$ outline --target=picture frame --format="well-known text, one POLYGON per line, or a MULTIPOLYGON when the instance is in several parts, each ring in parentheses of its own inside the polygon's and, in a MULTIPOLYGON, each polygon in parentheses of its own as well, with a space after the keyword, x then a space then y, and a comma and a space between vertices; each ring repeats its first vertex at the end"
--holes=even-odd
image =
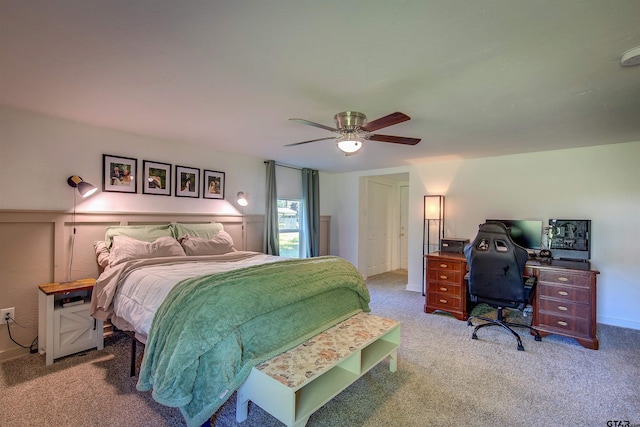
POLYGON ((200 178, 200 169, 190 167, 175 165, 175 197, 186 197, 199 198, 200 178))
POLYGON ((137 193, 137 159, 133 158, 103 154, 103 191, 108 192, 137 193))
POLYGON ((203 185, 203 198, 208 199, 224 199, 225 185, 225 173, 220 171, 204 170, 203 185))
POLYGON ((143 161, 142 186, 142 193, 147 194, 171 196, 171 173, 172 165, 166 163, 144 160, 143 161))

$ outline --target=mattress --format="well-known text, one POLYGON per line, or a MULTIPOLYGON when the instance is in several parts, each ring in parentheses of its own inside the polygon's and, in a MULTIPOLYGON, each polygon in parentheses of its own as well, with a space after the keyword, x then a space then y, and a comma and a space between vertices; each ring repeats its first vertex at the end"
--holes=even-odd
POLYGON ((174 261, 152 265, 148 265, 133 269, 120 281, 113 299, 114 324, 119 328, 135 332, 136 336, 144 342, 144 338, 148 335, 155 313, 162 302, 173 287, 184 280, 189 278, 231 271, 255 265, 270 263, 286 259, 282 257, 250 252, 236 253, 233 259, 223 256, 218 257, 214 256, 178 263, 174 261))

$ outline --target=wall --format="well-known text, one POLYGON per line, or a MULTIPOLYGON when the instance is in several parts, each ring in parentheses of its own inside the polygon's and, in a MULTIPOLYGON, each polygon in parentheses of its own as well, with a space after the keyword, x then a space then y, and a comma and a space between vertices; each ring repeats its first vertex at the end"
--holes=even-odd
POLYGON ((636 310, 640 297, 640 248, 636 242, 640 231, 640 171, 636 163, 640 156, 640 142, 565 150, 468 160, 453 160, 424 163, 403 167, 329 176, 336 191, 331 202, 334 227, 332 238, 332 251, 357 264, 360 256, 358 245, 358 196, 362 180, 367 176, 406 172, 410 173, 409 274, 408 290, 420 291, 422 282, 422 210, 423 196, 429 194, 445 194, 445 236, 474 238, 478 226, 485 218, 496 217, 519 219, 539 219, 545 222, 550 218, 592 219, 592 267, 599 270, 598 285, 597 318, 600 323, 640 329, 640 311, 636 310))
POLYGON ((249 192, 250 204, 243 211, 249 214, 264 214, 264 179, 265 169, 262 159, 214 151, 203 147, 145 137, 88 126, 62 120, 0 107, 0 124, 2 143, 0 150, 0 209, 71 210, 73 206, 73 191, 65 182, 70 175, 79 175, 86 181, 102 189, 102 154, 108 154, 136 158, 138 162, 138 170, 142 171, 142 160, 148 160, 225 172, 225 200, 202 199, 136 194, 100 192, 85 200, 80 200, 76 209, 80 212, 176 212, 239 214, 240 208, 235 202, 235 194, 239 191, 249 192))

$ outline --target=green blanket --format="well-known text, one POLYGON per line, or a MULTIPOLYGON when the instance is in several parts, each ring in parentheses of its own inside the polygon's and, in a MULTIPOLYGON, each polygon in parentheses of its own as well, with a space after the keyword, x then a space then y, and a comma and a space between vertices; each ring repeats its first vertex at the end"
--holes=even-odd
POLYGON ((189 426, 200 426, 217 410, 244 381, 254 366, 301 343, 324 330, 361 311, 369 311, 369 294, 362 276, 351 263, 336 257, 320 257, 310 259, 288 260, 245 268, 231 272, 188 279, 175 286, 158 309, 149 333, 137 388, 142 391, 153 389, 153 399, 166 406, 179 407, 189 426))

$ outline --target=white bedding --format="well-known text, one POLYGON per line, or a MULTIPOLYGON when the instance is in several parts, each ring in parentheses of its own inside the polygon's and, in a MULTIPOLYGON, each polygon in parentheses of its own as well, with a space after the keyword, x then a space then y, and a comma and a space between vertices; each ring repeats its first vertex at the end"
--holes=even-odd
POLYGON ((174 263, 144 266, 131 271, 119 283, 113 301, 113 311, 115 315, 128 323, 135 331, 137 336, 147 336, 157 309, 172 288, 184 279, 204 275, 225 272, 250 266, 278 261, 286 258, 256 253, 252 253, 245 257, 238 259, 221 261, 217 260, 206 260, 181 263, 174 263))

